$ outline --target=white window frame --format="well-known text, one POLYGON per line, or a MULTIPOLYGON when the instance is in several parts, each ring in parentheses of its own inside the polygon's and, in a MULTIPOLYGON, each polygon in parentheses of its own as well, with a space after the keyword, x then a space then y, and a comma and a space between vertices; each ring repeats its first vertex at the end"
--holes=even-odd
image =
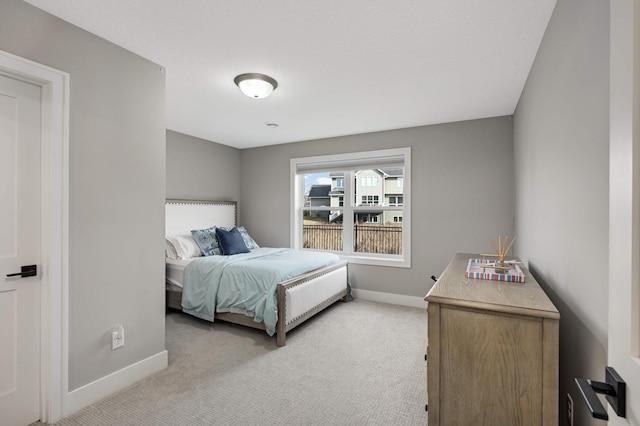
MULTIPOLYGON (((359 211, 359 207, 352 202, 345 203, 340 208, 343 214, 343 226, 345 231, 343 236, 344 250, 336 253, 351 263, 410 268, 411 264, 411 156, 411 148, 401 148, 353 153, 296 158, 290 159, 290 175, 291 247, 298 249, 303 249, 303 228, 304 192, 304 172, 298 170, 333 171, 342 171, 346 168, 353 168, 356 163, 359 169, 375 169, 403 163, 404 169, 403 187, 402 224, 403 231, 402 254, 398 255, 375 253, 353 252, 352 232, 346 231, 353 228, 353 215, 359 211)), ((345 188, 345 200, 354 198, 353 179, 347 179, 347 175, 352 172, 346 172, 344 182, 345 188)), ((376 206, 382 210, 398 211, 398 206, 376 206)), ((313 210, 336 210, 336 206, 331 207, 314 207, 313 210)))

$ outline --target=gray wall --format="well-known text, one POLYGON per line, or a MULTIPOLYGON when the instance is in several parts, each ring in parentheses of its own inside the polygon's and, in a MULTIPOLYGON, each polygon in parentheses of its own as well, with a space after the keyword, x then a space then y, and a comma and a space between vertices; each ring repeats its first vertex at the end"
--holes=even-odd
POLYGON ((165 116, 164 77, 161 67, 52 16, 19 0, 1 0, 0 5, 0 49, 70 73, 70 194, 69 217, 69 391, 163 351, 165 347, 164 327, 163 250, 165 179, 165 116), (110 347, 110 331, 118 322, 125 326, 126 346, 113 352, 110 347))
POLYGON ((166 134, 166 145, 167 159, 166 163, 167 183, 166 195, 168 199, 226 200, 231 201, 238 201, 240 196, 240 150, 238 149, 168 130, 166 134))
POLYGON ((561 312, 560 333, 560 421, 564 422, 567 391, 574 397, 575 425, 602 424, 591 420, 572 380, 575 376, 602 380, 607 359, 608 293, 608 201, 609 2, 597 0, 558 0, 556 7, 516 111, 514 119, 514 149, 515 153, 517 250, 520 256, 529 259, 531 269, 561 312))
POLYGON ((433 284, 429 277, 441 273, 455 253, 460 251, 485 252, 491 249, 490 238, 513 233, 514 208, 512 122, 510 117, 496 118, 420 127, 241 150, 241 221, 260 245, 286 247, 290 246, 290 158, 404 147, 412 147, 412 269, 350 264, 351 281, 355 288, 380 292, 423 297, 433 284))

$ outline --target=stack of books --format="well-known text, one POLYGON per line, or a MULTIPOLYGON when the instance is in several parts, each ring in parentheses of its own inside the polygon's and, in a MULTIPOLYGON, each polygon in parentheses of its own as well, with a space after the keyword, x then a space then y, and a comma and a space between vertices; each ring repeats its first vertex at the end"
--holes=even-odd
POLYGON ((486 259, 471 258, 468 263, 465 276, 467 278, 502 281, 524 283, 525 281, 525 277, 524 273, 517 263, 506 263, 504 268, 496 267, 496 260, 486 259))

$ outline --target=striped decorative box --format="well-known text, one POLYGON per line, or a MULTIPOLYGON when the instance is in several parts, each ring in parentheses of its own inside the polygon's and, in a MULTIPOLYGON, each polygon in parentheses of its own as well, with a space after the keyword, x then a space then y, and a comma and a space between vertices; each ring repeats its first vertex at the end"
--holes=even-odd
POLYGON ((501 273, 497 273, 495 269, 491 267, 482 267, 487 264, 496 262, 495 260, 487 259, 479 259, 471 258, 468 263, 465 275, 466 278, 480 279, 512 282, 525 283, 525 276, 518 264, 512 264, 510 269, 501 273))

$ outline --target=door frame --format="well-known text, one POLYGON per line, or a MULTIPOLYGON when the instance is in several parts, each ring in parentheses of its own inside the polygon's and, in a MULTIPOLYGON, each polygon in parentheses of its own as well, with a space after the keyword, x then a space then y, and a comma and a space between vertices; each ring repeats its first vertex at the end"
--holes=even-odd
POLYGON ((627 383, 627 418, 620 418, 609 408, 610 425, 636 424, 640 418, 640 405, 637 401, 637 386, 640 382, 640 299, 640 264, 638 260, 640 253, 640 137, 640 95, 638 71, 640 67, 640 0, 619 0, 610 2, 610 93, 610 143, 609 252, 609 292, 608 365, 614 367, 627 383))
POLYGON ((4 51, 0 50, 0 74, 40 86, 42 90, 41 179, 41 268, 41 334, 40 351, 41 368, 40 391, 40 421, 47 423, 56 422, 67 414, 68 384, 68 287, 69 219, 69 74, 4 51))

